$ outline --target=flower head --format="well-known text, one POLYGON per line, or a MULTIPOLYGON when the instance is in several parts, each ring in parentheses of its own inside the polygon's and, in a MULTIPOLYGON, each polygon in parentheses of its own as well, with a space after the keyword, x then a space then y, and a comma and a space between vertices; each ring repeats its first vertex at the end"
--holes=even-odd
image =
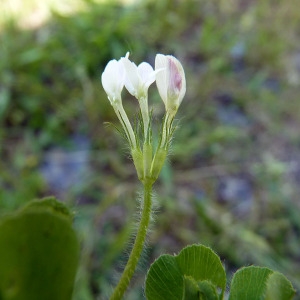
POLYGON ((139 99, 146 96, 148 91, 149 86, 155 81, 155 76, 156 72, 155 72, 150 64, 143 62, 138 66, 134 63, 129 60, 129 52, 127 52, 126 56, 121 59, 125 69, 126 73, 125 86, 129 93, 139 99))
POLYGON ((183 68, 181 64, 174 56, 168 55, 157 54, 155 61, 155 70, 162 70, 156 73, 156 82, 159 93, 165 105, 166 110, 170 115, 174 116, 176 113, 182 101, 186 91, 186 83, 185 74, 183 68))
POLYGON ((111 60, 107 65, 101 77, 102 84, 110 102, 113 106, 118 105, 121 101, 121 93, 125 83, 125 70, 121 60, 111 60))

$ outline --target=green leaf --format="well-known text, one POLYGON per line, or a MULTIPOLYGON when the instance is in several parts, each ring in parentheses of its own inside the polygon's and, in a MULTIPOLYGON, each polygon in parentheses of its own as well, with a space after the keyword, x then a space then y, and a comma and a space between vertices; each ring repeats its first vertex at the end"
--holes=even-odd
POLYGON ((182 250, 176 258, 178 264, 184 275, 188 275, 194 278, 197 282, 207 280, 224 291, 226 286, 226 274, 221 262, 219 256, 209 248, 202 245, 191 245, 193 246, 188 246, 182 250))
POLYGON ((192 277, 188 276, 184 276, 184 287, 185 285, 184 295, 183 299, 190 300, 188 299, 193 299, 197 300, 202 298, 200 298, 200 290, 198 284, 192 277))
POLYGON ((226 274, 219 257, 209 248, 202 245, 193 245, 185 248, 176 256, 163 255, 152 264, 147 275, 145 292, 148 300, 158 300, 162 299, 167 300, 180 300, 184 299, 188 300, 211 299, 215 299, 222 298, 226 287, 226 274), (220 296, 217 293, 217 288, 221 290, 220 296))
POLYGON ((282 274, 278 272, 273 272, 269 277, 267 282, 267 286, 265 300, 281 300, 292 299, 295 294, 295 291, 290 281, 282 274))
POLYGON ((202 281, 198 284, 200 291, 200 298, 198 299, 205 300, 216 300, 221 299, 224 297, 222 296, 219 297, 216 290, 216 286, 214 286, 211 282, 207 281, 202 281))
POLYGON ((148 300, 154 299, 157 300, 163 300, 174 299, 172 300, 182 299, 184 291, 184 279, 177 263, 174 256, 168 255, 162 255, 153 263, 147 275, 145 292, 148 300))
POLYGON ((252 299, 263 299, 262 297, 264 293, 268 276, 273 272, 269 269, 260 267, 252 266, 250 267, 246 267, 242 268, 236 272, 232 280, 231 285, 230 296, 229 300, 240 299, 245 299, 243 300, 252 299))
POLYGON ((79 246, 76 235, 72 227, 70 220, 70 214, 65 206, 53 198, 33 202, 17 213, 5 216, 0 223, 0 300, 70 300, 72 296, 73 285, 77 267, 79 255, 79 246))
POLYGON ((46 198, 33 200, 27 203, 23 208, 23 210, 35 209, 36 208, 42 208, 51 212, 59 214, 66 217, 67 218, 72 222, 73 218, 73 215, 69 210, 62 202, 58 201, 57 201, 55 197, 44 197, 46 198))
POLYGON ((280 273, 272 271, 271 269, 261 267, 253 266, 242 268, 236 272, 232 280, 229 300, 237 300, 241 299, 248 300, 256 299, 267 300, 288 300, 292 299, 295 292, 290 282, 286 278, 285 276, 280 273))

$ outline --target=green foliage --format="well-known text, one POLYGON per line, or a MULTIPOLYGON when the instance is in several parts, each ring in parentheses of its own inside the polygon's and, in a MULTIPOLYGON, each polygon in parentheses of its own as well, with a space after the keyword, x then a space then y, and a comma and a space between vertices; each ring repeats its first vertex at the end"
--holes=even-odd
POLYGON ((226 274, 219 258, 211 249, 201 245, 194 245, 184 248, 177 256, 163 255, 153 263, 147 275, 145 292, 147 299, 152 300, 167 299, 216 299, 221 298, 225 291, 226 283, 226 274), (221 293, 217 296, 217 289, 221 289, 221 293))
POLYGON ((30 201, 23 207, 23 211, 34 209, 37 209, 48 210, 53 213, 57 215, 60 215, 66 218, 69 218, 72 223, 73 217, 73 215, 69 210, 62 202, 58 201, 57 201, 55 197, 46 197, 41 200, 39 199, 30 201))
POLYGON ((72 298, 73 287, 79 256, 79 246, 76 235, 72 227, 69 210, 64 206, 53 198, 45 198, 47 199, 32 202, 22 209, 15 213, 6 215, 0 222, 0 300, 37 300, 41 299, 50 300, 56 299, 66 300, 72 298))
POLYGON ((250 300, 254 299, 271 300, 289 300, 293 298, 295 291, 290 283, 285 276, 278 272, 275 272, 267 268, 252 266, 242 268, 236 272, 232 280, 231 284, 230 295, 229 300, 236 300, 241 299, 250 300))
MULTIPOLYGON (((147 275, 145 292, 148 300, 157 300, 161 299, 168 300, 184 299, 189 300, 214 300, 223 299, 226 283, 226 274, 218 256, 210 249, 201 245, 195 245, 184 248, 177 256, 165 255, 160 256, 151 266, 147 275), (221 293, 217 292, 221 289, 221 293)), ((281 273, 272 271, 271 269, 251 266, 242 268, 236 272, 232 280, 231 284, 229 300, 238 300, 242 299, 249 300, 257 299, 266 300, 289 300, 293 298, 295 292, 289 280, 281 273)))
MULTIPOLYGON (((169 164, 163 171, 163 176, 156 188, 161 209, 155 225, 157 231, 151 238, 149 261, 161 253, 178 251, 182 246, 200 241, 216 250, 226 261, 228 273, 242 265, 257 264, 277 269, 291 279, 296 289, 300 289, 299 241, 300 223, 298 210, 299 188, 297 165, 299 140, 299 77, 297 63, 300 11, 292 0, 280 1, 232 1, 228 6, 228 1, 180 0, 147 0, 133 5, 85 1, 85 10, 68 15, 54 13, 48 21, 36 28, 19 28, 17 18, 2 26, 0 34, 1 59, 0 64, 0 213, 14 210, 27 201, 53 192, 43 180, 38 169, 47 148, 67 145, 70 134, 79 132, 88 135, 92 142, 91 163, 95 177, 88 190, 79 190, 80 198, 68 191, 62 191, 66 200, 81 204, 75 222, 85 252, 80 271, 83 289, 76 287, 75 299, 92 299, 109 294, 113 276, 109 268, 122 256, 122 249, 130 235, 130 225, 125 226, 126 218, 136 207, 128 198, 134 198, 136 186, 129 180, 120 185, 121 180, 132 174, 123 146, 120 141, 115 142, 113 130, 100 129, 102 122, 115 122, 115 116, 100 85, 99 76, 108 60, 123 55, 129 50, 138 59, 151 61, 156 53, 174 54, 181 58, 187 75, 187 95, 179 112, 180 126, 176 132, 169 164), (253 185, 254 202, 246 215, 239 216, 232 210, 244 204, 242 195, 238 203, 219 203, 217 186, 222 177, 248 175, 253 185), (225 124, 217 118, 218 104, 215 95, 226 93, 232 96, 231 108, 237 106, 243 111, 250 124, 246 127, 225 124), (236 45, 242 45, 242 53, 237 63, 230 52, 236 45), (103 194, 108 195, 112 209, 101 210, 104 201, 103 194), (275 80, 275 89, 265 84, 270 78, 275 80), (297 85, 289 86, 289 77, 297 85), (235 72, 236 62, 240 69, 235 72)), ((142 275, 136 282, 133 300, 141 298, 142 275)), ((161 112, 154 97, 153 118, 160 118, 161 112)), ((128 110, 133 110, 133 102, 128 101, 128 110)))

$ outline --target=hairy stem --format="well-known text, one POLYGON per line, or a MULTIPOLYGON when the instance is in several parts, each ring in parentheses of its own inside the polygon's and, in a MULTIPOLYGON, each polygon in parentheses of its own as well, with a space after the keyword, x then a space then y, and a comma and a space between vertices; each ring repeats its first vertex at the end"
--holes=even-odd
POLYGON ((133 247, 126 266, 120 279, 118 284, 114 290, 110 300, 121 300, 123 296, 126 291, 132 277, 134 273, 142 251, 145 241, 150 220, 152 205, 152 200, 151 195, 153 182, 145 181, 144 184, 144 199, 139 227, 138 230, 133 247))
POLYGON ((137 148, 137 144, 134 132, 130 122, 126 113, 122 105, 123 104, 121 104, 117 106, 113 106, 113 107, 120 122, 122 126, 129 141, 131 148, 137 148))

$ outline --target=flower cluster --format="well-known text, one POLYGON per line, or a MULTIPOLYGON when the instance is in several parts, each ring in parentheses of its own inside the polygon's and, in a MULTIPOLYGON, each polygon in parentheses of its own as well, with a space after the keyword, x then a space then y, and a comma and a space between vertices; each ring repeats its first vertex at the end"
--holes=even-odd
POLYGON ((157 54, 155 60, 155 70, 150 64, 143 62, 137 66, 135 63, 129 60, 129 53, 118 60, 111 60, 107 65, 101 77, 102 84, 110 102, 114 109, 123 128, 130 145, 131 153, 139 178, 142 182, 149 181, 154 182, 157 178, 163 165, 168 152, 169 145, 174 131, 173 122, 174 118, 186 92, 186 85, 185 74, 182 65, 175 57, 168 55, 157 54), (151 118, 149 113, 148 100, 148 91, 149 87, 155 80, 159 94, 164 103, 166 112, 164 117, 161 131, 159 144, 153 156, 151 118), (134 130, 123 107, 121 95, 124 85, 128 92, 138 100, 142 119, 140 124, 143 134, 142 142, 134 130))

